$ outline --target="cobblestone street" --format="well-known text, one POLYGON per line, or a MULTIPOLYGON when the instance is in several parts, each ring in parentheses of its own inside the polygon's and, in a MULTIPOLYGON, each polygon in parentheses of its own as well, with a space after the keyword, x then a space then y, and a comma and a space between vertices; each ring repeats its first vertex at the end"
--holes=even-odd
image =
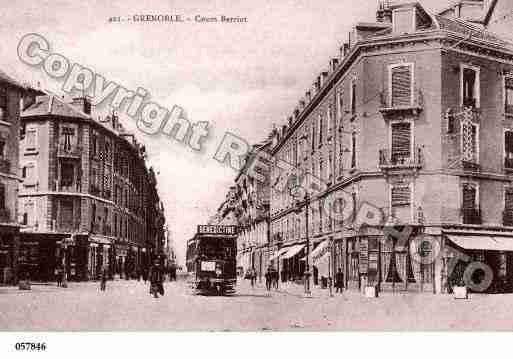
POLYGON ((54 285, 34 285, 31 291, 23 291, 10 287, 0 287, 0 329, 5 330, 57 330, 61 331, 90 330, 211 330, 219 331, 310 330, 513 330, 513 311, 510 303, 513 295, 473 295, 470 300, 456 300, 448 295, 383 293, 379 298, 367 299, 354 290, 330 298, 327 290, 314 289, 311 298, 304 298, 302 287, 295 285, 282 285, 278 292, 273 291, 270 297, 266 296, 265 288, 260 284, 252 290, 247 281, 239 281, 237 293, 230 297, 192 296, 183 281, 166 283, 166 296, 156 299, 148 294, 148 286, 142 282, 117 280, 108 284, 107 290, 104 294, 98 290, 99 284, 95 282, 83 283, 71 283, 68 289, 59 288, 54 285))

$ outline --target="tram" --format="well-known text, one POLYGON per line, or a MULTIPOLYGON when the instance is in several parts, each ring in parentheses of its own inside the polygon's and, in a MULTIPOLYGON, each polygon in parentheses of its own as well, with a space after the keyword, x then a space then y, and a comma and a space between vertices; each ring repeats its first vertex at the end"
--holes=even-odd
POLYGON ((234 293, 237 279, 236 272, 236 248, 237 230, 236 226, 230 225, 198 225, 196 234, 187 243, 186 262, 189 284, 193 290, 194 294, 199 294, 214 293, 218 295, 230 294, 234 293))

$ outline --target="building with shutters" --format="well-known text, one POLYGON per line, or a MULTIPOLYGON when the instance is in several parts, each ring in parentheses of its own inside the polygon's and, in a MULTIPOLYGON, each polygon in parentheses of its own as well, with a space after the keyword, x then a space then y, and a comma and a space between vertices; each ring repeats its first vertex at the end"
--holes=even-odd
POLYGON ((464 1, 438 14, 430 14, 418 3, 392 5, 387 1, 380 1, 375 22, 359 22, 352 29, 338 56, 331 60, 327 71, 321 72, 284 125, 273 132, 270 213, 270 259, 280 270, 282 280, 300 280, 304 275, 308 243, 314 284, 341 268, 348 288, 360 288, 368 284, 377 286, 382 290, 444 292, 461 282, 469 263, 476 261, 488 265, 494 275, 487 291, 506 291, 513 287, 513 44, 482 27, 499 1, 464 1), (276 161, 284 161, 297 169, 294 173, 283 171, 276 161), (291 189, 298 186, 308 189, 308 198, 291 189), (452 268, 455 251, 466 255, 452 268), (343 207, 335 198, 344 198, 343 207), (428 234, 433 241, 424 241, 428 234))
POLYGON ((269 264, 269 246, 270 234, 269 211, 269 170, 270 160, 268 152, 271 144, 270 138, 259 144, 253 145, 250 153, 243 167, 235 179, 235 205, 234 210, 237 220, 238 229, 238 265, 245 274, 248 269, 254 268, 260 282, 264 276, 269 264))
POLYGON ((21 118, 20 165, 22 176, 18 200, 20 220, 24 227, 21 234, 22 246, 33 260, 27 260, 31 266, 31 279, 53 280, 56 267, 64 266, 70 280, 85 280, 98 278, 103 268, 107 268, 110 274, 129 278, 148 267, 152 255, 163 249, 164 233, 164 210, 157 191, 157 183, 154 171, 146 165, 145 148, 135 140, 134 136, 123 129, 115 114, 101 118, 94 115, 88 98, 76 98, 70 103, 55 95, 43 95, 27 99, 21 118))
POLYGON ((19 253, 19 233, 17 193, 20 180, 17 166, 19 155, 18 151, 20 120, 20 109, 23 105, 23 99, 28 91, 27 87, 0 70, 0 284, 16 283, 19 253))

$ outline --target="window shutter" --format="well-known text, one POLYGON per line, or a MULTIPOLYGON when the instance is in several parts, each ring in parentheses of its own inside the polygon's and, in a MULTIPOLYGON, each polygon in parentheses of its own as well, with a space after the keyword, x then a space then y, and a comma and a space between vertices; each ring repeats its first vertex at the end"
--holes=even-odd
POLYGON ((392 68, 392 107, 403 106, 411 106, 412 93, 411 92, 412 82, 411 66, 406 65, 392 68))
POLYGON ((410 200, 411 194, 410 187, 406 185, 407 186, 394 186, 392 189, 391 197, 391 201, 392 207, 401 206, 409 206, 410 204, 411 198, 410 200))
POLYGON ((507 188, 505 191, 505 210, 509 211, 513 210, 513 188, 507 188))
POLYGON ((392 158, 394 161, 400 158, 409 158, 411 154, 411 136, 410 123, 396 123, 392 125, 392 144, 391 148, 392 154, 392 158))

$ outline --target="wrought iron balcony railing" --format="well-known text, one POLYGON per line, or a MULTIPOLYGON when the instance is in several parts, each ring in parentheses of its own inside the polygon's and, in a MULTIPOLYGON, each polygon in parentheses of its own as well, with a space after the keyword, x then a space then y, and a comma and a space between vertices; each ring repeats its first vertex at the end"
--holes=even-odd
POLYGON ((57 155, 58 157, 71 158, 81 158, 82 152, 82 147, 78 145, 68 146, 61 143, 61 144, 58 145, 57 155))
POLYGON ((480 209, 476 208, 462 208, 462 212, 463 222, 465 224, 482 224, 481 215, 480 209))
POLYGON ((422 148, 419 146, 415 146, 412 152, 407 153, 403 152, 398 152, 392 151, 388 149, 383 149, 379 151, 379 166, 381 170, 400 168, 421 168, 423 164, 423 159, 422 148))
POLYGON ((406 104, 403 104, 399 101, 395 101, 391 94, 386 92, 380 92, 380 100, 381 106, 379 110, 384 115, 390 115, 396 113, 401 113, 410 112, 416 114, 422 110, 424 105, 424 100, 422 91, 419 89, 415 89, 410 102, 406 104))

